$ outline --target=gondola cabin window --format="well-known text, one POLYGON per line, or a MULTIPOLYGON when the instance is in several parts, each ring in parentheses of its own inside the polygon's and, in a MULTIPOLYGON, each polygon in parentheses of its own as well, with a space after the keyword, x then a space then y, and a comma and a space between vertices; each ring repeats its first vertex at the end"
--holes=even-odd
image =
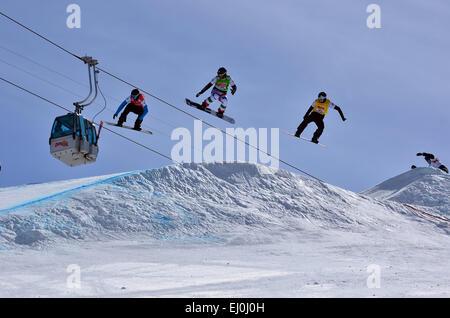
POLYGON ((64 136, 66 136, 72 134, 74 124, 72 115, 66 115, 68 116, 64 116, 56 118, 53 127, 51 137, 54 138, 58 138, 64 136))

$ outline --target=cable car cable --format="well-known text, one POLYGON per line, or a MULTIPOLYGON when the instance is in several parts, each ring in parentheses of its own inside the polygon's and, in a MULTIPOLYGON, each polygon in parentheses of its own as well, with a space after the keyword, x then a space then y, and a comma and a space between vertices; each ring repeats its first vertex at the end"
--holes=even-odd
MULTIPOLYGON (((251 144, 244 140, 242 140, 213 125, 208 122, 202 120, 205 124, 213 128, 217 129, 223 133, 232 137, 236 140, 242 142, 247 145, 265 154, 294 169, 316 180, 324 183, 324 181, 289 163, 283 160, 272 155, 256 146, 251 145, 251 144)), ((1 15, 29 31, 48 42, 65 52, 82 61, 86 63, 86 61, 82 58, 50 40, 46 37, 40 34, 0 11, 0 15, 1 15)), ((141 90, 150 96, 163 103, 195 119, 200 120, 201 119, 162 99, 144 90, 139 88, 141 90)), ((97 69, 114 78, 132 87, 137 88, 138 87, 103 69, 99 67, 97 69)))
POLYGON ((64 48, 61 46, 50 40, 46 37, 42 35, 12 18, 0 11, 0 15, 4 16, 6 18, 22 27, 31 32, 37 36, 48 42, 53 45, 57 47, 63 51, 82 61, 83 61, 83 59, 77 55, 64 48))
MULTIPOLYGON (((1 77, 0 76, 0 80, 1 80, 13 86, 34 96, 64 110, 70 112, 68 113, 72 113, 72 111, 67 108, 56 103, 31 91, 21 86, 1 77)), ((140 146, 157 154, 175 163, 180 163, 168 156, 160 152, 142 144, 132 139, 114 131, 106 127, 103 127, 103 129, 107 130, 112 133, 125 139, 140 146)))
POLYGON ((62 77, 78 85, 86 88, 88 86, 85 84, 73 79, 65 74, 64 74, 49 67, 43 64, 38 62, 33 59, 15 51, 0 45, 0 49, 1 49, 21 58, 41 67, 62 77))
POLYGON ((59 89, 71 94, 76 96, 81 97, 81 95, 52 82, 46 79, 32 73, 28 71, 6 61, 0 58, 0 62, 9 66, 26 74, 37 79, 46 83, 59 89))
POLYGON ((218 130, 227 135, 232 137, 236 140, 241 142, 269 156, 290 167, 318 181, 325 183, 324 181, 289 163, 281 159, 276 157, 265 151, 256 146, 252 145, 248 142, 244 140, 238 138, 222 129, 217 127, 212 124, 197 117, 186 111, 185 111, 178 107, 150 93, 145 90, 140 88, 121 78, 99 67, 97 69, 110 76, 132 87, 138 88, 138 89, 159 101, 197 120, 200 120, 207 125, 218 130))
MULTIPOLYGON (((2 49, 6 51, 30 62, 58 75, 79 85, 83 87, 89 87, 85 84, 77 81, 69 77, 64 74, 46 66, 28 57, 0 45, 0 49, 2 49)), ((14 65, 7 62, 3 62, 25 73, 49 84, 55 87, 70 93, 79 97, 82 95, 72 92, 58 85, 53 83, 30 72, 24 70, 14 65)), ((173 122, 167 121, 164 119, 154 115, 149 117, 150 120, 160 121, 159 122, 171 128, 178 128, 181 124, 173 122)), ((169 135, 158 130, 153 127, 151 128, 144 123, 143 127, 159 133, 163 135, 169 136, 169 135)), ((122 101, 112 96, 105 94, 105 96, 110 98, 120 103, 122 101)), ((116 110, 107 107, 107 109, 113 112, 116 110)))

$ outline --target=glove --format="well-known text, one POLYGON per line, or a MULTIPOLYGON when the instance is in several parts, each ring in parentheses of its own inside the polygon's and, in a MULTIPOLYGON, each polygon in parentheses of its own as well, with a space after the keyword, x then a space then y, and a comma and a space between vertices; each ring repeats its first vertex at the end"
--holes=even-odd
POLYGON ((119 115, 115 114, 113 115, 113 119, 114 119, 119 115))
POLYGON ((198 97, 203 93, 201 92, 200 92, 196 94, 196 97, 198 97))
POLYGON ((231 94, 234 95, 236 91, 236 88, 232 88, 231 90, 231 94))
POLYGON ((424 154, 420 153, 417 153, 416 156, 422 156, 424 154))
POLYGON ((347 119, 346 118, 342 118, 343 121, 345 122, 347 119))

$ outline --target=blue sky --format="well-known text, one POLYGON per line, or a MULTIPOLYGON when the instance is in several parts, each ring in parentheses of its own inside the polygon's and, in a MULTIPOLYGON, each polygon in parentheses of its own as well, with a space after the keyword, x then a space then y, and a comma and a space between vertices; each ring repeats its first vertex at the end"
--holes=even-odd
MULTIPOLYGON (((335 1, 331 0, 299 1, 233 1, 221 2, 204 0, 128 1, 18 1, 2 0, 0 10, 79 55, 90 55, 99 60, 101 67, 180 107, 184 107, 184 97, 192 98, 215 74, 218 67, 225 66, 239 87, 237 93, 229 98, 228 115, 236 118, 236 127, 274 127, 294 131, 318 92, 326 91, 331 100, 341 107, 348 120, 344 124, 336 111, 330 111, 325 120, 325 130, 320 141, 330 146, 326 149, 280 134, 280 158, 332 184, 358 192, 409 169, 411 164, 426 165, 425 161, 414 154, 425 151, 435 153, 444 164, 450 165, 450 109, 445 102, 449 100, 450 46, 448 38, 450 6, 449 1, 335 1), (71 2, 81 6, 81 29, 68 29, 66 8, 71 2), (381 29, 368 29, 366 8, 371 2, 381 6, 381 29)), ((75 178, 165 166, 169 161, 107 132, 101 136, 99 157, 96 163, 71 169, 49 155, 48 139, 53 119, 65 112, 0 81, 1 105, 0 128, 1 161, 0 187, 75 178)), ((0 75, 67 107, 86 95, 87 72, 82 63, 0 16, 0 75), (42 64, 64 75, 59 75, 35 64, 17 54, 42 64)), ((193 130, 193 119, 149 97, 150 111, 142 126, 155 132, 153 136, 124 131, 119 132, 169 155, 175 142, 170 140, 171 131, 179 126, 193 130)), ((101 73, 100 85, 107 97, 107 109, 96 118, 111 121, 113 112, 130 91, 129 87, 101 73)), ((222 128, 228 127, 226 123, 192 109, 194 114, 222 128)), ((103 107, 101 98, 84 113, 89 119, 103 107)), ((312 123, 302 135, 311 136, 315 128, 312 123)))

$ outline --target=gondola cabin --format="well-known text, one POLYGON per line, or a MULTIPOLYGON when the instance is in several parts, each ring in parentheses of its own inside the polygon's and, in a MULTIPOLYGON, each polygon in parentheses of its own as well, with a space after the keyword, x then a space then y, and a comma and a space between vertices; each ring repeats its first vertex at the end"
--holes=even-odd
POLYGON ((98 136, 95 127, 92 122, 85 119, 80 114, 70 113, 69 114, 62 116, 56 118, 53 124, 49 141, 50 145, 50 152, 55 158, 72 167, 95 162, 98 154, 98 148, 97 144, 98 136))

